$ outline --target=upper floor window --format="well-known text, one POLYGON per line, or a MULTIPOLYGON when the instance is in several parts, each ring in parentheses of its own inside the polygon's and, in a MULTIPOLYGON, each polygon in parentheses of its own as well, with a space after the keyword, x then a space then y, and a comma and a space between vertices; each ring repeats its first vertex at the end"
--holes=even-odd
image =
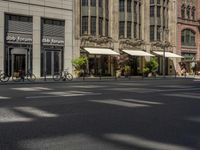
POLYGON ((96 35, 96 17, 93 17, 92 15, 91 20, 91 35, 96 35))
POLYGON ((82 19, 82 35, 87 34, 88 34, 88 17, 87 16, 83 16, 82 19))
POLYGON ((125 5, 125 1, 124 0, 120 0, 119 3, 119 10, 120 12, 124 12, 125 8, 124 10, 125 5))
POLYGON ((119 36, 120 38, 124 38, 125 30, 125 22, 124 21, 120 21, 119 24, 119 36))
POLYGON ((90 0, 90 4, 92 7, 96 7, 96 0, 90 0))
POLYGON ((189 5, 187 8, 187 19, 190 19, 190 12, 191 10, 189 5))
POLYGON ((88 0, 82 0, 82 6, 88 6, 88 0))
POLYGON ((182 31, 181 34, 181 38, 182 46, 196 46, 195 37, 195 32, 193 32, 193 31, 189 29, 186 29, 182 31))
POLYGON ((155 14, 154 10, 156 10, 154 8, 156 7, 152 6, 150 8, 150 17, 154 17, 155 14))
POLYGON ((154 4, 154 0, 150 0, 150 4, 154 4))
POLYGON ((195 20, 196 10, 194 6, 192 9, 192 14, 191 15, 193 20, 195 20))
POLYGON ((102 0, 99 0, 99 7, 102 7, 103 4, 101 3, 103 3, 102 0))
POLYGON ((185 5, 183 4, 181 8, 181 16, 184 20, 185 18, 185 5))
POLYGON ((128 0, 127 3, 127 12, 131 12, 132 4, 132 0, 128 0))
POLYGON ((160 18, 161 16, 161 7, 159 5, 157 8, 157 17, 160 18))

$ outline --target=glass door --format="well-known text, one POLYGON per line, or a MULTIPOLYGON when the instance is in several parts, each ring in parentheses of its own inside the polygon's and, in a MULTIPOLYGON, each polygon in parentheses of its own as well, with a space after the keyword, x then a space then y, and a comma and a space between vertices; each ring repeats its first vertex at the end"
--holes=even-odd
POLYGON ((41 66, 43 72, 45 72, 41 74, 44 75, 46 71, 46 75, 50 76, 55 74, 56 73, 60 72, 62 67, 61 66, 62 62, 61 55, 61 51, 45 51, 43 55, 42 53, 42 56, 44 60, 42 60, 42 64, 41 66))
POLYGON ((21 71, 26 72, 26 55, 22 54, 15 54, 14 57, 14 61, 13 68, 14 72, 18 72, 21 71))

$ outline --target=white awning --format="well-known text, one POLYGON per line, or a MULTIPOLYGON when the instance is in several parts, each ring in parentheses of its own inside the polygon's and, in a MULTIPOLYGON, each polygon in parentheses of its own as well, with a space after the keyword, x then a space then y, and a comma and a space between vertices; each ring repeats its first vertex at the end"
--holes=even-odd
POLYGON ((84 48, 84 50, 85 50, 91 54, 96 55, 120 55, 120 54, 110 49, 105 49, 107 48, 103 49, 105 48, 84 48))
MULTIPOLYGON (((182 56, 169 52, 165 52, 165 57, 170 58, 184 58, 182 56)), ((152 52, 160 56, 163 56, 163 52, 161 51, 154 51, 152 52)))
POLYGON ((155 56, 151 54, 141 50, 124 50, 122 51, 132 56, 155 56))

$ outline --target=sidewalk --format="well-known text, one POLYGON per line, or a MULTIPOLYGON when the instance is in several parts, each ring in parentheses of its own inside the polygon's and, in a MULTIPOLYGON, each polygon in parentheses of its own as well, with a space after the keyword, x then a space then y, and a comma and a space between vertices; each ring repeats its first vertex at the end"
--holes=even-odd
POLYGON ((183 77, 185 76, 180 77, 170 76, 166 76, 164 79, 163 76, 151 77, 146 77, 142 78, 141 76, 131 76, 127 78, 123 77, 119 78, 111 77, 84 77, 76 78, 71 81, 65 80, 67 81, 61 81, 63 80, 57 81, 55 81, 51 78, 47 78, 46 80, 43 78, 37 79, 36 81, 32 82, 28 81, 28 80, 17 82, 13 81, 5 82, 0 82, 0 85, 18 84, 40 84, 57 83, 62 83, 79 82, 104 82, 121 81, 134 81, 151 80, 179 80, 196 79, 200 79, 200 76, 191 76, 183 77))

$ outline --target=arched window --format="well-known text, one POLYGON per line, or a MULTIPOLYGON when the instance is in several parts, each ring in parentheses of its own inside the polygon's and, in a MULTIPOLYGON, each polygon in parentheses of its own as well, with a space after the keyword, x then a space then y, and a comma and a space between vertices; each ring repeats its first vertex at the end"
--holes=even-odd
POLYGON ((191 9, 189 5, 187 8, 187 19, 188 19, 192 18, 190 17, 191 13, 191 9))
POLYGON ((196 11, 195 7, 192 7, 192 14, 191 15, 193 20, 195 20, 196 11))
POLYGON ((181 16, 184 20, 185 18, 185 5, 183 4, 181 8, 181 16))
POLYGON ((184 29, 186 30, 183 30, 181 34, 181 38, 182 46, 196 46, 195 39, 195 32, 189 29, 184 29))

